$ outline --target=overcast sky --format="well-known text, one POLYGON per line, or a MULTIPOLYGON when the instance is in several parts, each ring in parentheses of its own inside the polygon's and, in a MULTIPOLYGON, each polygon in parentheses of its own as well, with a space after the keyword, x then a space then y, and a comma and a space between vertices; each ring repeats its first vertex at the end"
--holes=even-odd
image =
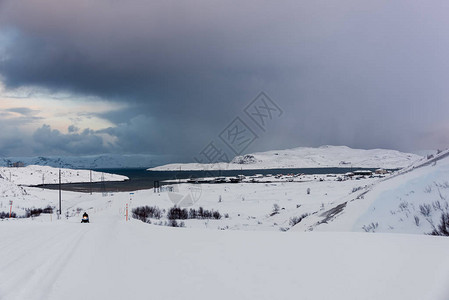
POLYGON ((86 155, 108 153, 154 154, 163 160, 194 161, 210 143, 228 155, 301 146, 344 145, 356 148, 386 148, 408 151, 449 147, 449 3, 444 1, 246 1, 88 0, 65 1, 55 0, 1 0, 0 8, 0 156, 69 155, 86 155), (262 103, 252 101, 263 91, 270 98, 265 103, 277 105, 262 127, 245 112, 245 107, 262 103), (225 143, 223 138, 237 116, 251 133, 251 141, 236 148, 225 143))

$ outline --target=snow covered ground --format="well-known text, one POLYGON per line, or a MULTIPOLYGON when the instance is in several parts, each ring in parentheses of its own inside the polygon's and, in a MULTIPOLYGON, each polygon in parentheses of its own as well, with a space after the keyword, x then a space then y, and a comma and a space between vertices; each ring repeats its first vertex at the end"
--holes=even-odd
MULTIPOLYGON (((449 157, 441 157, 434 165, 427 160, 423 160, 411 167, 382 178, 363 176, 342 179, 341 175, 304 175, 290 179, 269 177, 262 178, 256 183, 191 184, 185 183, 163 187, 160 193, 155 193, 151 190, 137 191, 132 194, 134 207, 147 206, 157 207, 166 211, 175 205, 195 209, 202 207, 209 210, 219 211, 222 216, 220 220, 205 220, 191 219, 183 221, 186 227, 195 228, 284 231, 293 228, 299 231, 319 230, 323 231, 364 231, 429 234, 438 223, 442 212, 448 210, 449 184, 449 157), (303 218, 297 225, 295 219, 303 218)), ((42 208, 49 206, 57 207, 57 197, 48 198, 49 191, 20 187, 0 178, 0 211, 7 212, 10 207, 9 201, 13 200, 13 209, 19 216, 24 215, 29 208, 42 208)), ((14 177, 18 183, 31 184, 31 178, 41 178, 38 168, 47 174, 48 167, 31 167, 38 176, 30 177, 28 168, 15 168, 20 172, 14 177)), ((74 170, 67 178, 73 181, 88 176, 88 171, 74 170)), ((158 224, 163 223, 168 220, 164 218, 149 221, 158 224)), ((75 194, 79 198, 86 198, 85 194, 75 194)), ((75 205, 69 205, 70 209, 76 210, 75 205)), ((119 193, 116 195, 128 195, 128 193, 119 193)), ((69 211, 69 216, 75 212, 69 211)))
MULTIPOLYGON (((51 184, 59 183, 59 169, 47 166, 42 166, 32 165, 30 166, 22 167, 18 168, 0 167, 0 179, 4 179, 19 185, 28 185, 51 184)), ((123 181, 128 179, 128 177, 120 175, 85 170, 61 169, 61 183, 69 183, 90 182, 90 176, 92 173, 92 182, 101 182, 103 177, 105 181, 123 181)))
MULTIPOLYGON (((164 187, 161 193, 149 193, 144 197, 135 198, 134 204, 141 206, 145 205, 156 206, 162 209, 168 209, 175 204, 182 207, 198 209, 200 207, 211 210, 218 210, 222 215, 229 214, 229 218, 208 221, 200 220, 184 220, 186 227, 222 229, 257 230, 285 230, 291 227, 289 219, 306 214, 312 214, 322 211, 327 207, 331 207, 341 199, 353 193, 352 191, 373 183, 379 180, 378 178, 369 178, 358 180, 337 181, 337 177, 327 177, 327 175, 304 175, 294 180, 303 180, 294 182, 249 183, 201 184, 179 184, 173 185, 173 191, 164 191, 169 187, 164 187), (278 211, 273 213, 277 205, 278 211), (189 205, 193 201, 193 205, 189 205)), ((143 190, 137 193, 145 193, 143 190)))
MULTIPOLYGON (((294 179, 302 182, 291 182, 216 184, 178 184, 172 185, 173 189, 169 191, 169 187, 163 187, 161 193, 155 193, 151 190, 136 191, 132 194, 126 193, 116 193, 108 196, 112 200, 127 197, 132 198, 133 207, 146 206, 144 205, 155 206, 167 210, 175 205, 184 206, 189 204, 187 199, 192 199, 195 203, 187 208, 200 208, 218 210, 224 217, 219 220, 185 220, 186 227, 220 229, 267 230, 278 230, 290 228, 290 218, 300 216, 305 213, 324 211, 326 207, 331 207, 342 198, 352 194, 354 189, 359 189, 380 179, 377 178, 369 178, 357 180, 337 181, 337 177, 327 177, 327 175, 304 175, 294 179), (280 207, 278 213, 272 215, 275 204, 280 207), (225 214, 229 214, 229 218, 224 218, 225 214), (306 194, 309 188, 311 194, 306 194)), ((21 187, 0 178, 0 211, 9 212, 9 201, 13 200, 13 209, 19 216, 24 215, 29 208, 43 208, 49 205, 58 207, 58 194, 51 191, 38 188, 21 187)), ((92 195, 80 193, 71 193, 63 191, 63 213, 74 214, 77 208, 84 209, 95 207, 95 199, 102 198, 100 193, 92 195), (80 201, 80 199, 94 199, 90 201, 80 201), (85 206, 79 206, 79 202, 85 206)), ((160 219, 151 221, 159 223, 160 219)))
MULTIPOLYGON (((447 253, 449 239, 429 236, 353 233, 326 233, 222 231, 164 227, 146 224, 136 220, 124 221, 124 203, 134 204, 125 193, 104 197, 96 195, 80 197, 75 193, 65 192, 66 201, 72 206, 89 207, 91 224, 80 224, 80 216, 75 216, 60 220, 51 219, 47 214, 33 219, 22 219, 0 222, 0 238, 3 242, 0 246, 0 299, 11 300, 36 299, 109 299, 266 299, 422 299, 443 300, 448 298, 449 260, 447 253)), ((41 191, 51 198, 55 198, 57 191, 41 191)))
POLYGON ((301 147, 287 150, 279 150, 249 154, 235 157, 230 163, 206 164, 193 163, 183 164, 170 164, 156 167, 149 169, 154 171, 173 170, 217 170, 264 169, 289 168, 310 168, 331 167, 382 168, 393 169, 406 167, 422 157, 414 154, 406 153, 393 150, 379 149, 366 150, 360 149, 353 149, 346 146, 329 146, 327 145, 316 148, 301 147))
MULTIPOLYGON (((449 298, 449 255, 449 238, 423 235, 431 229, 430 220, 435 223, 440 213, 433 203, 438 200, 443 210, 449 189, 445 183, 449 177, 449 152, 443 152, 435 159, 420 160, 411 167, 382 178, 362 177, 339 181, 337 176, 319 175, 305 175, 295 178, 296 182, 197 184, 174 184, 156 193, 152 190, 110 194, 62 192, 62 220, 54 213, 26 218, 0 220, 0 273, 0 300, 35 299, 206 299, 427 299, 445 300, 449 298), (165 227, 166 217, 150 219, 151 225, 135 219, 125 220, 126 210, 147 205, 166 209, 183 202, 193 201, 187 209, 202 207, 219 211, 222 215, 221 220, 183 220, 186 228, 165 227), (428 216, 421 216, 420 204, 432 205, 428 216), (89 212, 91 224, 80 224, 81 213, 89 212), (302 220, 295 226, 290 220, 302 216, 302 220), (377 227, 366 230, 362 228, 376 223, 377 227), (415 224, 415 214, 420 217, 420 225, 415 224)), ((10 208, 21 217, 29 208, 58 207, 58 191, 20 186, 6 179, 0 179, 0 212, 9 212, 10 208)), ((24 171, 16 176, 16 182, 30 183, 32 175, 24 171)), ((80 170, 67 177, 73 179, 87 176, 80 170)))

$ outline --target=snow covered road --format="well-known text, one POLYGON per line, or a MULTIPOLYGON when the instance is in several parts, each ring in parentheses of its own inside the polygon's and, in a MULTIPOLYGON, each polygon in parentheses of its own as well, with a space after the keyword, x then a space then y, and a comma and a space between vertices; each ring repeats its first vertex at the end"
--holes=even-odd
POLYGON ((449 265, 449 238, 397 234, 265 232, 224 231, 174 228, 150 225, 134 220, 125 222, 119 213, 116 204, 91 215, 91 224, 79 224, 79 218, 49 222, 39 222, 28 220, 3 221, 0 226, 0 300, 47 299, 78 299, 288 299, 443 299, 448 299, 449 265))

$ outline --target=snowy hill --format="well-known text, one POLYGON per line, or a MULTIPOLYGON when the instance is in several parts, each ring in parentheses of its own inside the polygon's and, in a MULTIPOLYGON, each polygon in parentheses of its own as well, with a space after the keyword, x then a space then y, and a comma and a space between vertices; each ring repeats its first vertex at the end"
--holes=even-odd
POLYGON ((422 157, 414 154, 400 152, 395 150, 377 149, 368 150, 358 149, 354 149, 344 146, 323 146, 316 148, 300 147, 298 148, 255 153, 236 157, 228 164, 223 163, 215 164, 200 164, 196 163, 184 164, 170 164, 149 169, 154 171, 171 170, 205 170, 226 169, 230 170, 251 169, 301 168, 339 167, 372 168, 383 168, 392 169, 405 167, 422 157))
POLYGON ((325 212, 314 216, 297 225, 294 229, 299 230, 340 231, 359 231, 382 232, 407 233, 428 234, 440 224, 441 214, 449 212, 449 151, 447 150, 436 155, 421 159, 410 166, 399 171, 384 180, 367 186, 356 193, 343 198, 329 206, 325 212))
POLYGON ((0 158, 0 166, 8 166, 13 163, 17 162, 21 162, 27 165, 33 165, 48 166, 60 168, 85 169, 96 169, 119 168, 146 168, 154 164, 155 157, 150 155, 115 155, 109 154, 107 155, 85 156, 73 156, 51 157, 52 156, 44 157, 43 156, 37 157, 18 157, 0 158))
MULTIPOLYGON (((15 168, 0 167, 0 179, 4 179, 15 184, 20 185, 54 184, 59 182, 59 169, 47 166, 41 166, 31 165, 31 166, 15 168)), ((89 170, 61 169, 61 183, 71 183, 90 182, 90 176, 91 174, 89 170)), ((92 171, 92 182, 108 181, 123 181, 128 179, 126 176, 92 171)))
MULTIPOLYGON (((12 210, 19 217, 24 216, 27 209, 34 208, 44 208, 48 206, 57 207, 57 197, 49 197, 52 193, 52 191, 26 187, 30 185, 38 185, 43 183, 48 184, 55 184, 59 182, 59 169, 46 166, 28 166, 26 167, 14 168, 0 167, 0 213, 8 212, 10 207, 10 201, 13 201, 12 210)), ((61 183, 68 183, 90 182, 91 171, 85 170, 61 169, 61 183)), ((126 176, 92 171, 92 182, 109 181, 123 181, 128 179, 126 176)), ((77 198, 82 198, 83 194, 74 193, 78 195, 77 198)), ((66 207, 68 213, 68 207, 66 207)))

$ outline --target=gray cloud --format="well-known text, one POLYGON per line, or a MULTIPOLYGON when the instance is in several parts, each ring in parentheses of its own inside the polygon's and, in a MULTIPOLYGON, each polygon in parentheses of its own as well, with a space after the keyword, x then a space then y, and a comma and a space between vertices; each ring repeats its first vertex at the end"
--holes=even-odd
POLYGON ((23 107, 16 107, 18 108, 13 108, 2 110, 0 110, 0 124, 3 125, 3 130, 9 127, 14 126, 18 126, 31 123, 41 120, 43 118, 36 115, 39 111, 23 107))
POLYGON ((76 126, 72 124, 72 126, 71 124, 68 128, 68 132, 70 133, 74 133, 79 132, 79 128, 76 126))
MULTIPOLYGON (((64 1, 48 0, 43 3, 6 0, 0 8, 0 24, 10 33, 10 41, 3 46, 0 71, 8 88, 31 85, 82 95, 94 95, 107 100, 128 103, 127 109, 101 115, 117 126, 101 131, 117 138, 116 148, 106 150, 125 152, 170 153, 188 161, 222 130, 262 90, 268 92, 286 112, 282 118, 273 122, 248 151, 305 145, 340 144, 363 148, 384 147, 405 150, 439 147, 449 143, 449 138, 441 128, 441 124, 447 124, 446 112, 449 108, 448 64, 449 42, 447 4, 441 1, 426 3, 414 1, 374 2, 345 1, 341 2, 291 1, 278 2, 258 1, 221 2, 217 1, 99 1, 64 1), (432 132, 432 138, 422 139, 423 132, 432 132)), ((46 127, 34 135, 63 139, 86 137, 96 139, 96 134, 55 136, 46 127)), ((90 153, 101 148, 95 140, 96 148, 78 142, 71 152, 90 153)))
POLYGON ((40 153, 44 149, 48 155, 62 154, 67 155, 83 153, 84 154, 90 154, 107 153, 109 149, 104 145, 102 137, 95 134, 92 130, 86 129, 80 133, 72 132, 65 134, 56 129, 52 129, 50 125, 43 125, 42 127, 36 130, 33 134, 34 148, 35 153, 40 153))
POLYGON ((28 155, 32 154, 30 150, 30 143, 26 141, 30 139, 29 134, 19 129, 20 125, 29 123, 33 121, 26 117, 18 117, 9 112, 4 111, 0 111, 0 156, 9 156, 20 151, 21 154, 28 155))
POLYGON ((38 110, 34 110, 26 107, 17 107, 15 108, 6 109, 7 112, 14 112, 20 114, 24 116, 33 116, 40 112, 38 110))

